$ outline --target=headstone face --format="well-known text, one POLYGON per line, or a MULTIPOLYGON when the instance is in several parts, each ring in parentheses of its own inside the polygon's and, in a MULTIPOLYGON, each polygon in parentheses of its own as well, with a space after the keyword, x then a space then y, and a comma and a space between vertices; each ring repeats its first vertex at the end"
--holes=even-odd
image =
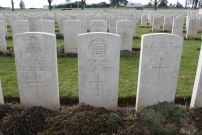
POLYGON ((163 31, 171 31, 172 27, 172 18, 168 16, 165 16, 164 18, 163 31))
POLYGON ((136 18, 132 17, 126 17, 125 21, 126 20, 132 21, 134 25, 133 28, 133 35, 135 38, 136 34, 136 22, 137 22, 136 18))
POLYGON ((88 34, 80 34, 78 37, 78 67, 79 71, 78 75, 79 81, 79 104, 83 103, 89 105, 97 107, 103 107, 109 110, 117 111, 118 97, 119 72, 120 55, 120 51, 121 37, 118 35, 107 33, 90 33, 88 34))
POLYGON ((116 21, 119 20, 115 17, 110 17, 109 20, 109 33, 114 33, 115 35, 116 31, 116 21))
POLYGON ((197 72, 196 73, 194 86, 192 95, 190 107, 193 108, 197 107, 200 108, 202 107, 202 81, 201 76, 202 78, 202 71, 201 73, 202 69, 202 50, 200 50, 200 54, 198 62, 197 72))
POLYGON ((107 21, 103 20, 91 20, 90 23, 90 32, 107 32, 107 21))
POLYGON ((144 107, 156 104, 158 104, 158 102, 163 102, 165 101, 170 102, 174 102, 177 84, 179 70, 180 66, 181 56, 183 44, 183 37, 177 35, 169 34, 147 34, 142 36, 141 43, 141 49, 139 69, 138 82, 137 92, 136 105, 136 110, 138 111, 142 109, 144 107))
POLYGON ((177 35, 182 36, 183 29, 184 21, 183 19, 179 19, 175 18, 173 21, 172 34, 176 34, 177 35))
POLYGON ((6 19, 5 17, 0 17, 0 20, 3 21, 4 27, 5 36, 8 36, 7 32, 7 28, 6 19))
POLYGON ((123 50, 127 50, 132 51, 133 34, 134 30, 133 32, 134 27, 133 29, 134 25, 134 22, 125 20, 125 21, 120 20, 122 21, 117 21, 116 28, 116 34, 121 35, 122 41, 122 43, 120 49, 123 50))
POLYGON ((38 20, 37 25, 37 31, 40 32, 44 32, 48 33, 55 34, 55 28, 54 21, 52 20, 38 20))
POLYGON ((2 90, 1 81, 0 82, 0 104, 4 104, 4 99, 2 90))
POLYGON ((30 32, 37 32, 37 24, 38 18, 36 16, 33 16, 29 17, 29 28, 30 32))
POLYGON ((13 22, 12 33, 13 35, 26 32, 29 32, 29 22, 26 20, 17 20, 13 21, 14 23, 13 22))
POLYGON ((81 21, 81 33, 87 33, 87 17, 84 17, 80 16, 82 17, 76 17, 78 18, 76 19, 81 21))
POLYGON ((152 32, 156 32, 160 31, 161 18, 160 17, 156 17, 156 15, 153 19, 152 30, 152 32))
POLYGON ((3 21, 0 20, 0 52, 4 52, 3 53, 7 52, 6 41, 5 37, 4 26, 3 21))
POLYGON ((147 15, 143 14, 141 17, 141 26, 145 27, 146 25, 147 27, 147 15))
POLYGON ((198 23, 199 25, 198 19, 190 18, 188 22, 187 31, 186 35, 186 39, 192 39, 196 37, 197 36, 198 28, 198 23))
POLYGON ((77 55, 77 38, 78 34, 81 34, 81 22, 78 20, 70 20, 68 21, 64 21, 64 52, 67 53, 76 53, 77 55))
POLYGON ((15 49, 14 48, 16 66, 17 72, 19 92, 20 94, 20 99, 22 106, 27 107, 41 106, 48 109, 54 110, 58 110, 60 106, 59 101, 58 75, 57 61, 56 40, 56 35, 47 33, 30 32, 26 33, 18 34, 13 36, 15 49))
POLYGON ((10 16, 10 25, 12 28, 13 22, 13 21, 18 20, 22 20, 22 18, 20 17, 14 16, 10 16))
POLYGON ((64 21, 66 20, 70 20, 70 17, 64 16, 60 16, 59 18, 59 22, 58 25, 59 23, 60 33, 63 34, 65 32, 63 31, 64 29, 64 21))

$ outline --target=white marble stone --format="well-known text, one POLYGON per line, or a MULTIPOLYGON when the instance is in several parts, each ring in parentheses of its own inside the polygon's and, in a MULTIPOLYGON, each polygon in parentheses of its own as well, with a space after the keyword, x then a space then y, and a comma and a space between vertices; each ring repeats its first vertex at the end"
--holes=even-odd
POLYGON ((37 32, 37 24, 38 18, 35 16, 30 16, 28 22, 29 20, 29 28, 30 32, 37 32))
POLYGON ((13 21, 14 23, 13 22, 12 33, 13 35, 26 32, 29 32, 29 22, 26 20, 17 20, 13 21))
POLYGON ((190 106, 192 108, 197 108, 195 107, 201 108, 202 106, 202 77, 201 79, 202 75, 202 71, 201 73, 202 69, 202 48, 200 51, 200 55, 199 57, 197 71, 196 73, 194 85, 192 95, 190 106))
POLYGON ((134 22, 126 20, 120 20, 122 21, 117 21, 116 28, 116 34, 121 35, 122 41, 122 43, 120 49, 123 50, 127 50, 132 51, 133 37, 134 22))
POLYGON ((60 16, 59 19, 59 23, 58 23, 61 35, 62 34, 64 33, 63 29, 64 31, 64 21, 66 20, 70 20, 70 17, 64 16, 60 16))
POLYGON ((174 102, 177 84, 181 58, 183 43, 184 39, 180 36, 171 34, 162 34, 158 33, 156 34, 150 34, 142 35, 141 42, 141 50, 139 67, 138 84, 137 89, 136 106, 136 110, 138 111, 147 106, 148 106, 160 103, 158 102, 163 102, 165 101, 170 102, 174 102))
POLYGON ((37 32, 44 32, 48 33, 55 34, 55 28, 54 21, 52 20, 38 20, 37 23, 37 32))
POLYGON ((0 52, 4 52, 3 53, 7 52, 6 42, 4 29, 4 25, 3 21, 0 20, 0 52))
POLYGON ((78 37, 78 67, 79 73, 78 71, 79 87, 79 104, 83 103, 89 105, 97 107, 103 107, 109 110, 116 111, 118 103, 118 95, 119 75, 120 53, 120 49, 121 39, 120 35, 113 34, 109 33, 103 33, 92 33, 80 34, 78 37))
POLYGON ((182 36, 184 21, 185 20, 178 18, 180 19, 175 18, 173 21, 172 34, 176 34, 177 35, 182 36))
POLYGON ((198 31, 198 27, 199 23, 198 19, 190 18, 188 21, 187 31, 186 35, 186 39, 191 39, 196 38, 198 31))
POLYGON ((161 18, 159 17, 154 16, 153 21, 152 28, 152 32, 156 32, 160 31, 161 18))
POLYGON ((78 18, 76 19, 81 21, 81 33, 87 33, 87 17, 79 16, 81 17, 76 17, 78 18))
POLYGON ((0 82, 0 104, 4 104, 4 100, 2 88, 1 81, 0 82))
POLYGON ((110 17, 109 20, 109 33, 114 33, 115 35, 116 31, 116 21, 118 20, 117 17, 110 17))
POLYGON ((0 17, 0 20, 3 21, 4 27, 5 36, 8 36, 7 29, 6 18, 4 17, 0 17))
POLYGON ((65 20, 63 26, 64 24, 64 52, 67 53, 76 53, 77 55, 77 38, 78 34, 81 34, 81 22, 78 20, 65 20))
POLYGON ((198 28, 198 32, 202 32, 202 17, 199 17, 198 22, 199 20, 198 28))
POLYGON ((17 16, 10 16, 10 25, 12 28, 13 22, 13 21, 18 20, 22 20, 22 18, 17 16))
POLYGON ((148 15, 145 14, 141 15, 141 26, 145 27, 146 25, 147 27, 147 16, 148 15))
POLYGON ((172 18, 169 16, 165 16, 164 19, 163 27, 163 31, 171 31, 172 29, 172 18))
POLYGON ((91 20, 90 23, 90 32, 107 32, 107 21, 103 20, 91 20))
POLYGON ((42 106, 42 107, 56 111, 60 108, 59 97, 58 74, 57 60, 56 37, 54 34, 35 32, 29 32, 27 33, 23 33, 15 35, 13 37, 15 49, 14 48, 16 66, 20 99, 22 106, 27 107, 42 106))
POLYGON ((136 18, 132 17, 126 17, 125 21, 126 20, 128 20, 133 22, 133 35, 135 38, 136 34, 136 22, 137 22, 136 18))

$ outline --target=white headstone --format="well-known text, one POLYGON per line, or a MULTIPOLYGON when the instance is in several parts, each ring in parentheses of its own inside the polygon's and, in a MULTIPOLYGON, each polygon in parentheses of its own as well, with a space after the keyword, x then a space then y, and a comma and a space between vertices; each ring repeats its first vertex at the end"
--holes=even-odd
POLYGON ((120 49, 123 50, 127 50, 132 51, 133 37, 134 22, 125 20, 120 20, 122 21, 117 21, 116 28, 116 34, 121 35, 122 41, 122 43, 120 49))
POLYGON ((2 88, 1 81, 0 82, 0 104, 4 104, 4 100, 2 88))
POLYGON ((76 53, 77 55, 77 38, 78 34, 81 34, 81 22, 78 20, 68 20, 63 22, 65 23, 63 24, 64 26, 64 52, 67 53, 76 53))
POLYGON ((147 27, 147 15, 146 14, 142 14, 141 17, 141 26, 145 27, 146 25, 147 27))
POLYGON ((6 41, 5 37, 4 26, 3 21, 0 20, 0 51, 4 53, 7 52, 6 41))
POLYGON ((163 27, 163 31, 171 31, 172 27, 172 18, 169 16, 165 16, 164 19, 163 27))
POLYGON ((79 71, 78 75, 79 81, 79 103, 85 103, 85 104, 97 107, 103 107, 109 110, 117 111, 118 101, 118 94, 119 74, 120 52, 120 47, 121 39, 119 35, 108 33, 90 33, 86 34, 80 34, 78 37, 78 67, 79 71))
POLYGON ((126 17, 125 21, 126 20, 132 21, 134 25, 133 26, 133 35, 135 38, 136 34, 136 22, 137 22, 136 18, 132 17, 126 17))
POLYGON ((37 25, 37 31, 39 32, 43 32, 55 34, 55 28, 54 21, 52 20, 38 20, 37 25))
POLYGON ((178 18, 180 19, 175 18, 173 21, 172 34, 176 34, 177 35, 182 36, 184 21, 185 20, 178 18))
POLYGON ((183 44, 183 37, 177 35, 169 34, 147 34, 142 36, 141 43, 141 49, 139 69, 138 82, 137 92, 136 105, 136 110, 138 111, 144 107, 156 104, 166 101, 169 102, 174 102, 177 84, 179 70, 180 66, 181 56, 183 44))
POLYGON ((90 23, 90 32, 107 32, 107 21, 103 20, 91 20, 90 23))
POLYGON ((5 17, 0 17, 0 20, 3 21, 4 27, 5 36, 8 36, 7 32, 7 28, 6 19, 5 17))
POLYGON ((201 73, 202 69, 202 48, 200 51, 200 55, 199 57, 197 71, 196 73, 194 86, 192 95, 190 107, 193 108, 197 107, 200 108, 202 107, 202 81, 201 76, 202 78, 202 71, 201 73))
POLYGON ((41 106, 48 109, 54 110, 58 110, 60 106, 59 101, 58 74, 57 61, 56 38, 55 34, 32 32, 28 32, 30 33, 26 33, 18 34, 13 36, 15 49, 14 48, 16 67, 17 71, 18 83, 21 104, 25 107, 41 106))
POLYGON ((37 32, 37 24, 38 18, 36 16, 33 16, 29 17, 29 28, 30 32, 37 32))
POLYGON ((199 23, 198 19, 190 18, 188 21, 187 31, 186 35, 186 39, 192 39, 196 37, 198 32, 198 27, 199 23))
POLYGON ((154 16, 153 21, 152 28, 152 32, 156 32, 160 31, 161 18, 156 16, 154 16))
POLYGON ((26 32, 29 32, 29 22, 26 20, 17 20, 13 21, 14 23, 13 22, 12 33, 13 35, 26 32))
POLYGON ((115 17, 110 17, 109 20, 109 33, 114 33, 115 35, 116 31, 116 24, 117 18, 115 17))

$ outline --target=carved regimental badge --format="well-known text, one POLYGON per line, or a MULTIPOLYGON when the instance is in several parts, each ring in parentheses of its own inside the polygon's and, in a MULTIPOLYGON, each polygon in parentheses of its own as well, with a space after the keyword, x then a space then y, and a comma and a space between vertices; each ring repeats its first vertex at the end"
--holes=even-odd
POLYGON ((27 52, 30 54, 32 55, 30 56, 37 57, 40 55, 41 51, 41 49, 37 41, 37 37, 33 35, 30 37, 30 43, 27 48, 27 52))
POLYGON ((107 42, 105 40, 98 38, 94 40, 90 43, 89 50, 90 48, 90 53, 95 57, 102 57, 106 55, 107 53, 107 48, 108 50, 107 46, 107 42))

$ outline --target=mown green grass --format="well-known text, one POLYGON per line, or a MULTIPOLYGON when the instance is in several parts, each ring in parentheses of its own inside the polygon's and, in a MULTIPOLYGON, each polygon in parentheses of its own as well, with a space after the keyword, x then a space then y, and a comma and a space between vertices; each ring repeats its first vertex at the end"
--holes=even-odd
MULTIPOLYGON (((198 48, 202 47, 201 46, 201 42, 199 39, 202 33, 198 33, 197 40, 184 40, 183 50, 179 75, 177 88, 176 97, 184 97, 186 98, 191 97, 196 71, 197 66, 198 62, 199 52, 198 48)), ((59 57, 58 60, 58 67, 59 83, 60 97, 78 98, 78 58, 63 57, 59 57)), ((125 58, 120 58, 120 67, 119 90, 119 98, 128 98, 132 97, 135 98, 136 96, 138 77, 139 61, 139 57, 129 57, 125 58)), ((15 63, 14 57, 11 56, 9 57, 0 56, 0 78, 2 82, 3 93, 5 97, 19 97, 19 93, 18 89, 17 78, 15 63)), ((136 36, 139 38, 134 38, 133 43, 133 47, 137 48, 140 47, 141 41, 141 35, 146 34, 152 33, 150 28, 140 28, 138 23, 136 30, 136 36)), ((7 47, 13 47, 13 43, 12 39, 7 39, 7 47)), ((57 47, 65 42, 61 39, 57 39, 57 47)), ((8 28, 8 35, 11 36, 11 28, 8 28)), ((185 33, 182 35, 185 36, 185 33)))

